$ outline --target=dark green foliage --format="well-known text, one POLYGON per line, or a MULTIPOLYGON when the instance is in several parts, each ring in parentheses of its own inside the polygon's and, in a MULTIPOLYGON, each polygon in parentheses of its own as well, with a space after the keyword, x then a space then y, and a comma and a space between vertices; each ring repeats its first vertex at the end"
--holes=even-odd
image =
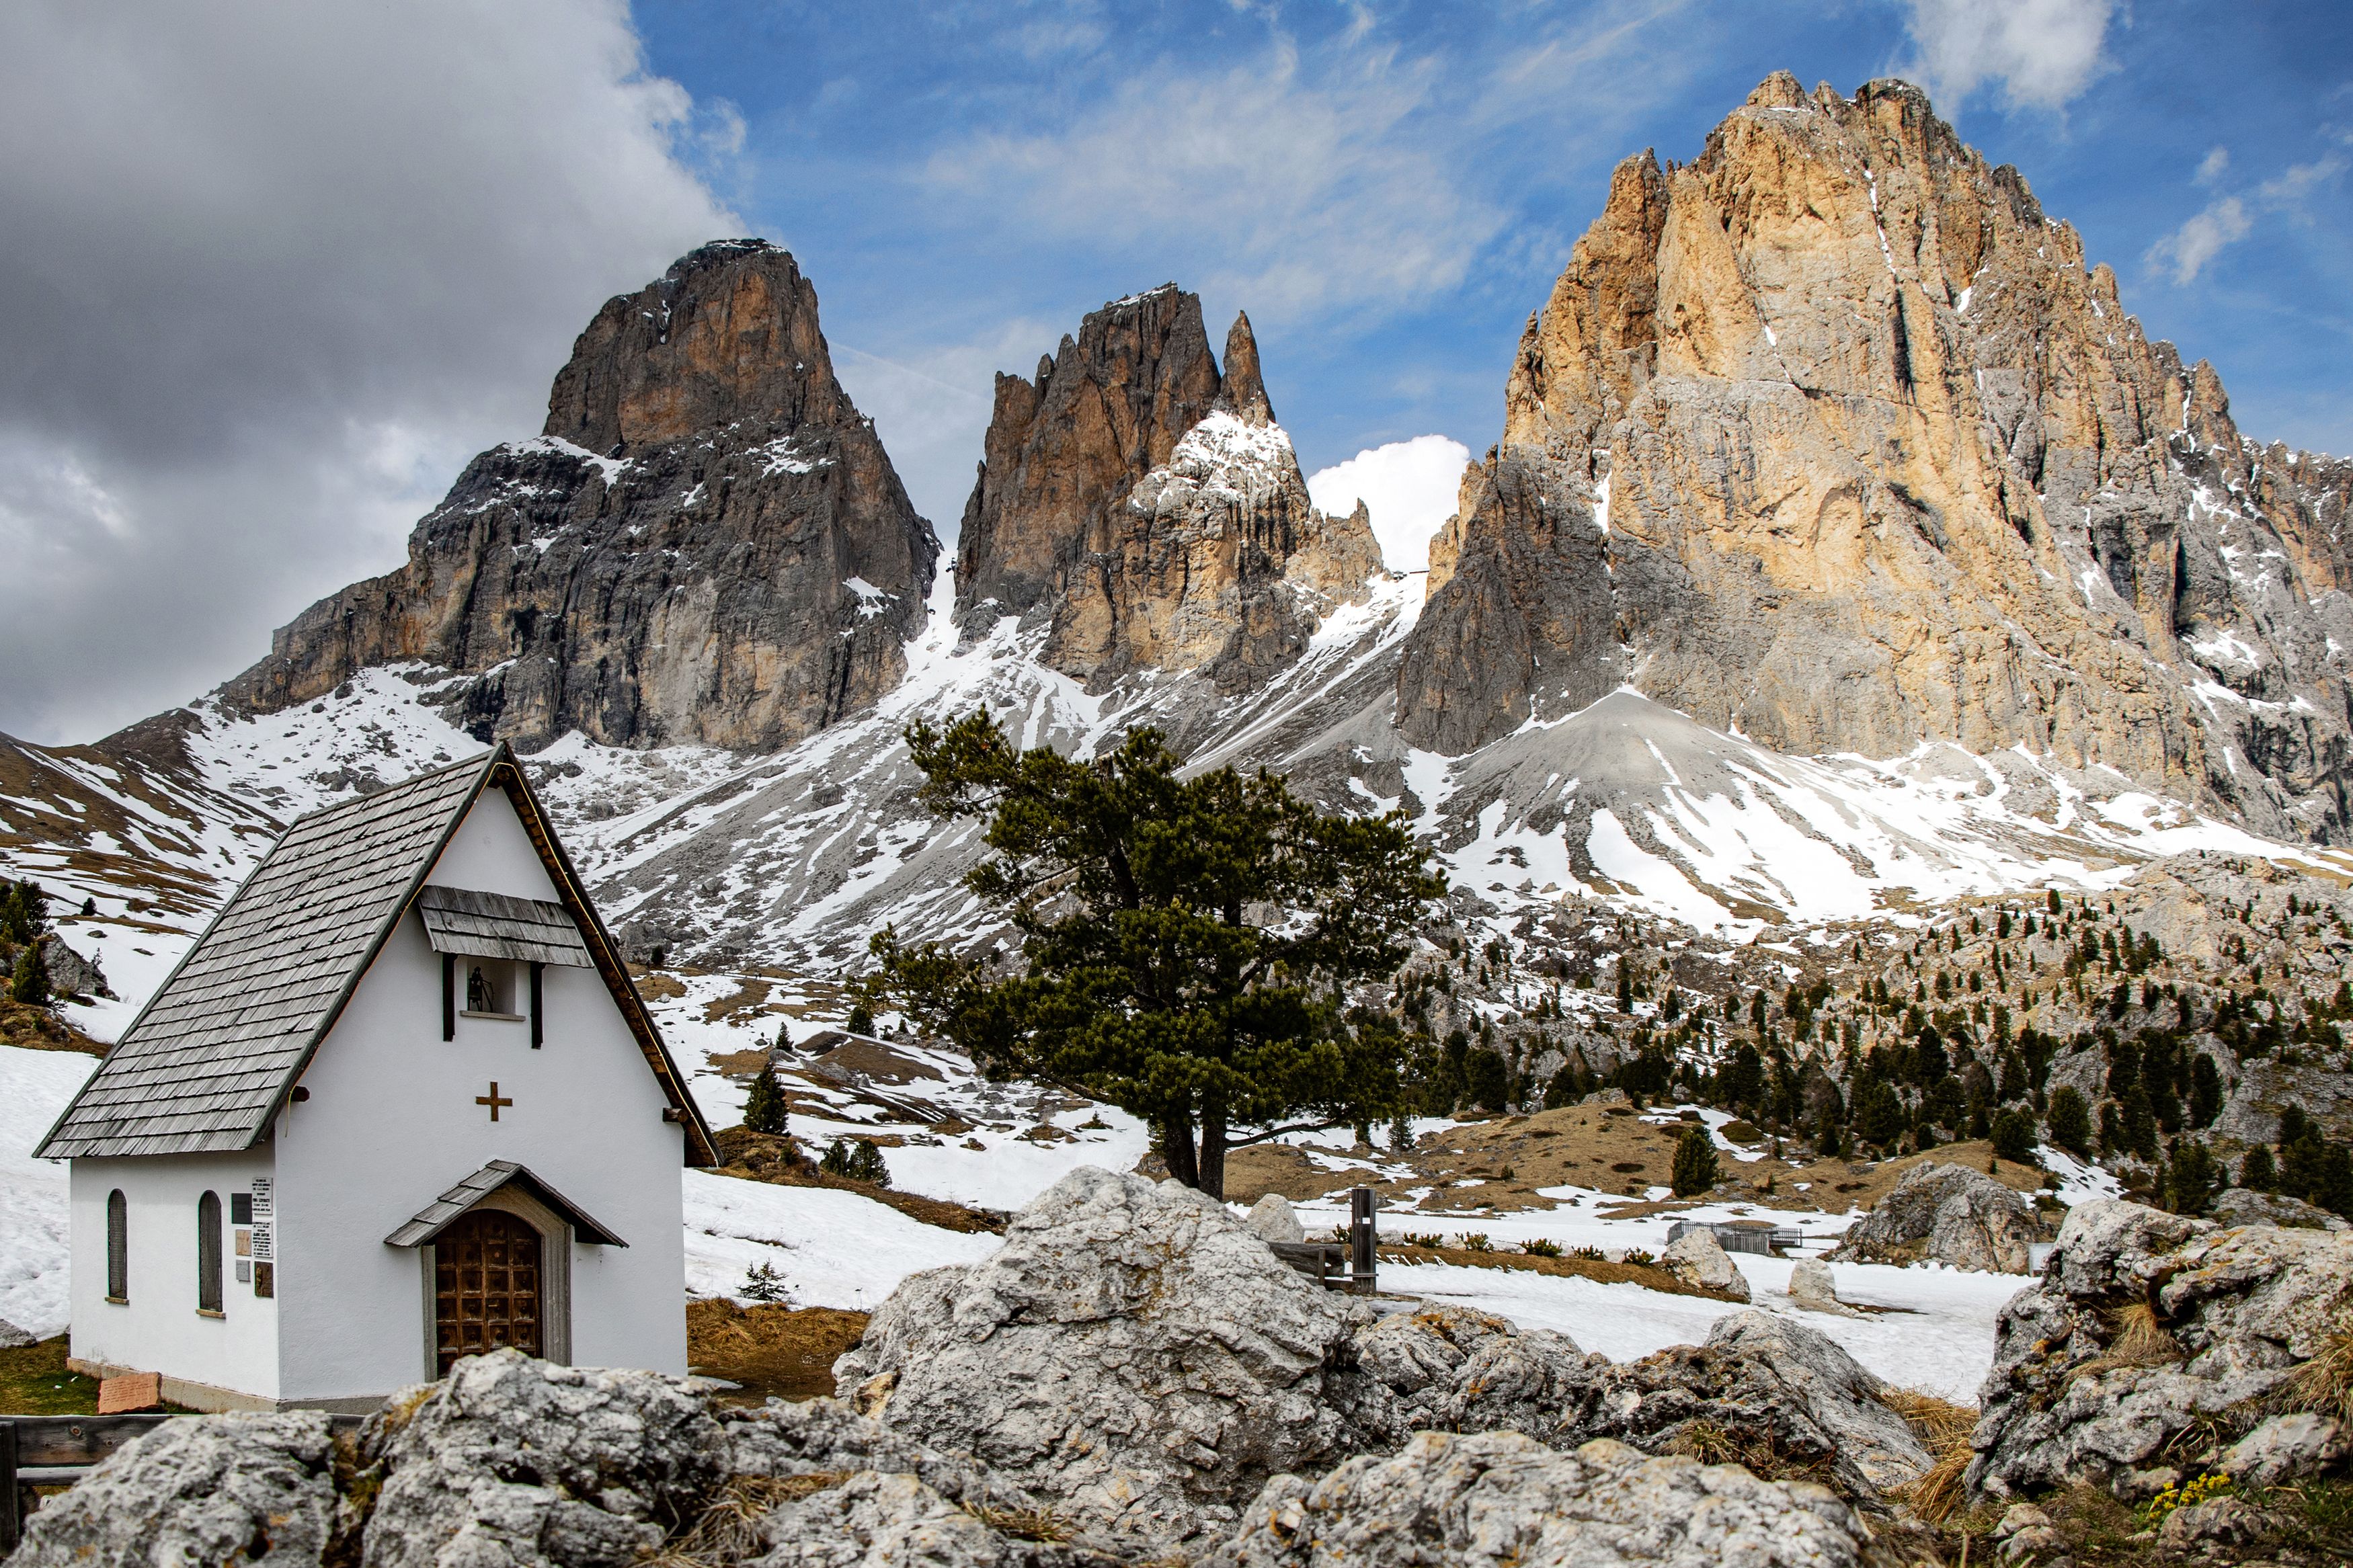
POLYGON ((2211 1125, 2222 1105, 2223 1089, 2219 1069, 2210 1055, 2200 1052, 2192 1062, 2189 1108, 2189 1125, 2202 1129, 2211 1125))
POLYGON ((1761 1111, 1766 1082, 1762 1061, 1753 1043, 1742 1041, 1717 1077, 1716 1093, 1719 1103, 1728 1109, 1748 1111, 1761 1111))
POLYGON ((2153 1162, 2158 1157, 2158 1126, 2146 1084, 2137 1081, 2121 1102, 2120 1110, 2126 1148, 2144 1160, 2153 1162))
POLYGON ((1483 1110, 1499 1111, 1504 1109, 1508 1094, 1507 1067, 1501 1053, 1493 1048, 1483 1047, 1468 1052, 1465 1074, 1466 1090, 1471 1101, 1483 1110))
POLYGON ((2268 1146, 2257 1144, 2243 1157, 2238 1179, 2238 1184, 2248 1189, 2267 1193, 2276 1191, 2278 1184, 2278 1173, 2272 1152, 2268 1146))
POLYGON ((1616 1010, 1622 1015, 1630 1015, 1633 1012, 1632 1002, 1630 963, 1621 954, 1616 967, 1616 1010))
POLYGON ((786 1300, 786 1292, 784 1279, 768 1261, 764 1260, 747 1270, 744 1280, 737 1293, 742 1299, 763 1303, 779 1302, 786 1300))
POLYGON ((1546 1086, 1543 1099, 1543 1110, 1559 1109, 1578 1103, 1588 1091, 1582 1073, 1573 1062, 1557 1069, 1546 1086))
POLYGON ((866 1003, 860 1001, 853 1005, 849 1010, 845 1025, 846 1031, 852 1034, 871 1037, 874 1031, 874 1024, 871 1010, 866 1003))
POLYGON ((20 1004, 34 1006, 46 1005, 51 998, 48 979, 37 945, 27 945, 18 952, 9 987, 12 999, 20 1004))
POLYGON ((1995 1157, 2023 1164, 2037 1163, 2037 1143, 2035 1124, 2031 1117, 2015 1109, 2007 1109, 1992 1121, 1990 1134, 1995 1157))
POLYGON ((744 1111, 744 1125, 753 1131, 783 1136, 788 1130, 787 1101, 772 1065, 765 1065, 749 1088, 744 1111))
POLYGON ((2081 1092, 2070 1085, 2063 1085, 2050 1095, 2045 1124, 2051 1142, 2080 1159, 2089 1158, 2092 1144, 2092 1129, 2088 1108, 2081 1092))
POLYGON ((1719 1163, 1710 1137, 1704 1124, 1687 1124, 1678 1142, 1672 1166, 1671 1184, 1675 1195, 1688 1197, 1702 1194, 1713 1189, 1720 1178, 1719 1163))
POLYGON ((2316 1166, 2316 1177, 2311 1189, 2310 1201, 2341 1216, 2353 1218, 2353 1154, 2341 1144, 2330 1143, 2324 1146, 2316 1166))
POLYGON ((832 1142, 819 1161, 820 1169, 828 1173, 885 1188, 891 1186, 891 1178, 881 1151, 872 1142, 845 1139, 832 1142))
POLYGON ((48 930, 47 898, 41 887, 27 879, 21 881, 0 881, 0 942, 11 946, 31 944, 48 930))
POLYGON ((1133 731, 1116 749, 1087 762, 1014 746, 990 716, 977 711, 943 731, 918 723, 906 732, 913 758, 926 776, 920 796, 939 816, 986 817, 991 857, 968 874, 967 886, 1019 932, 1024 973, 1010 977, 931 943, 908 947, 887 929, 871 944, 881 968, 867 987, 970 1053, 989 1075, 1067 1081, 1154 1123, 1171 1174, 1220 1197, 1230 1128, 1304 1114, 1327 1126, 1386 1120, 1402 1106, 1411 1039, 1392 1022, 1376 1026, 1344 1015, 1336 999, 1352 982, 1391 976, 1445 889, 1404 818, 1329 816, 1293 796, 1282 778, 1224 768, 1186 778, 1156 731, 1133 731))
POLYGON ((1856 1135, 1867 1142, 1883 1149, 1892 1147, 1902 1138, 1909 1121, 1904 1106, 1892 1086, 1883 1079, 1874 1079, 1857 1089, 1852 1122, 1856 1135))
POLYGON ((2179 1214, 2198 1215, 2204 1213, 2221 1182, 2221 1171, 2208 1150, 2197 1140, 2181 1140, 2176 1143, 2167 1170, 2165 1196, 2168 1207, 2179 1214))

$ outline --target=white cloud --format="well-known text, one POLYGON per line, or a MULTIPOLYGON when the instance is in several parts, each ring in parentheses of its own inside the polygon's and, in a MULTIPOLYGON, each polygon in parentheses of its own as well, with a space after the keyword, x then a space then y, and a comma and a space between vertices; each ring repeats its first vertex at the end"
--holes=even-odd
POLYGON ((2203 185, 2211 185, 2216 183, 2228 169, 2230 159, 2227 148, 2218 144, 2205 156, 2194 176, 2195 183, 2203 185))
POLYGON ((1414 573, 1427 569, 1430 538, 1454 511, 1461 481, 1472 454, 1463 444, 1440 435, 1427 435, 1360 451, 1355 458, 1317 471, 1307 479, 1315 507, 1328 514, 1345 514, 1363 500, 1388 568, 1414 573))
MULTIPOLYGON (((2296 221, 2309 221, 2308 205, 2314 193, 2343 174, 2349 164, 2345 154, 2330 153, 2308 163, 2293 165, 2245 195, 2221 195, 2149 247, 2143 259, 2151 270, 2168 275, 2177 286, 2192 283, 2218 253, 2252 232, 2257 214, 2277 214, 2296 221)), ((2227 163, 2217 160, 2223 151, 2218 147, 2201 165, 2197 177, 2200 184, 2211 184, 2227 163)))
POLYGON ((1917 54, 1905 71, 1917 76, 1949 117, 1980 87, 1999 82, 2009 106, 2060 110, 2111 66, 2105 54, 2105 31, 2114 8, 2113 0, 1909 0, 1909 31, 1917 54))
POLYGON ((405 6, 20 0, 0 14, 0 728, 42 739, 83 739, 197 693, 266 650, 268 631, 316 596, 398 563, 406 530, 476 449, 539 426, 549 381, 598 303, 654 276, 688 247, 740 227, 690 166, 740 146, 741 119, 726 105, 702 113, 677 83, 648 74, 623 0, 417 0, 405 6))

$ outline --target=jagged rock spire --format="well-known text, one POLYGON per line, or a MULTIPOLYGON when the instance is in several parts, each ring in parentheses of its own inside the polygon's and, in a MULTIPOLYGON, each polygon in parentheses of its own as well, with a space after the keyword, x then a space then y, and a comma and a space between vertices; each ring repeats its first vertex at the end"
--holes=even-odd
POLYGON ((1258 348, 1247 312, 1239 312, 1227 336, 1221 401, 1249 426, 1262 426, 1278 423, 1261 381, 1258 348))

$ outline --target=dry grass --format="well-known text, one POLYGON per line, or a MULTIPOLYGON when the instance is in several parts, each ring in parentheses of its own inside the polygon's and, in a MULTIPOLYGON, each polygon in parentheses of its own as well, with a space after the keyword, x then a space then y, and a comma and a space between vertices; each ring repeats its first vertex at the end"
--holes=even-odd
POLYGON ((1881 1396, 1882 1402, 1904 1418, 1933 1458, 1930 1469, 1894 1493, 1924 1521, 1939 1524, 1951 1517, 1967 1500, 1962 1482, 1972 1456, 1970 1442, 1979 1413, 1973 1407, 1958 1405, 1916 1389, 1890 1389, 1881 1396))
POLYGON ((1712 1421, 1694 1420, 1685 1423, 1666 1446, 1664 1451, 1712 1465, 1738 1464, 1766 1480, 1805 1480, 1839 1491, 1835 1469, 1828 1457, 1808 1457, 1790 1454, 1764 1436, 1736 1432, 1712 1421))
POLYGON ((837 1486, 848 1479, 847 1472, 819 1471, 783 1478, 738 1477, 724 1485, 691 1526, 664 1543, 659 1551, 639 1560, 645 1568, 719 1568, 756 1557, 767 1549, 759 1530, 760 1521, 778 1506, 837 1486))
POLYGON ((2323 1342, 2321 1349, 2295 1371, 2285 1384, 2285 1396, 2295 1408, 2330 1416, 2353 1425, 2353 1330, 2332 1333, 2323 1342))
POLYGON ((687 1308, 690 1363, 700 1372, 741 1384, 742 1394, 726 1396, 733 1403, 756 1403, 771 1396, 800 1401, 835 1393, 832 1361, 859 1342, 868 1321, 867 1313, 826 1308, 796 1309, 779 1304, 744 1306, 723 1298, 691 1301, 687 1308))
POLYGON ((1053 1513, 1045 1510, 1005 1508, 984 1503, 965 1505, 965 1510, 985 1524, 1003 1534, 1020 1540, 1037 1542, 1059 1543, 1068 1542, 1074 1532, 1071 1525, 1053 1513))
POLYGON ((2184 1353, 2179 1344, 2158 1321, 2154 1307, 2143 1300, 2120 1308, 2110 1317, 2111 1337, 2102 1353, 2069 1370, 2065 1384, 2120 1369, 2155 1366, 2182 1360, 2184 1353))

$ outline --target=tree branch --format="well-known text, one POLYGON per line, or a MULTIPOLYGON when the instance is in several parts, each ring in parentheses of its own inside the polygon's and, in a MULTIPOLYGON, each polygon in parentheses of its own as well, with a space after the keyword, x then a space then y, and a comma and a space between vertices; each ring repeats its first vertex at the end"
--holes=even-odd
POLYGON ((1228 1137, 1228 1147, 1234 1148, 1260 1142, 1293 1132, 1324 1131, 1340 1127, 1353 1127, 1358 1123, 1352 1118, 1341 1118, 1323 1121, 1272 1128, 1243 1137, 1228 1137))

